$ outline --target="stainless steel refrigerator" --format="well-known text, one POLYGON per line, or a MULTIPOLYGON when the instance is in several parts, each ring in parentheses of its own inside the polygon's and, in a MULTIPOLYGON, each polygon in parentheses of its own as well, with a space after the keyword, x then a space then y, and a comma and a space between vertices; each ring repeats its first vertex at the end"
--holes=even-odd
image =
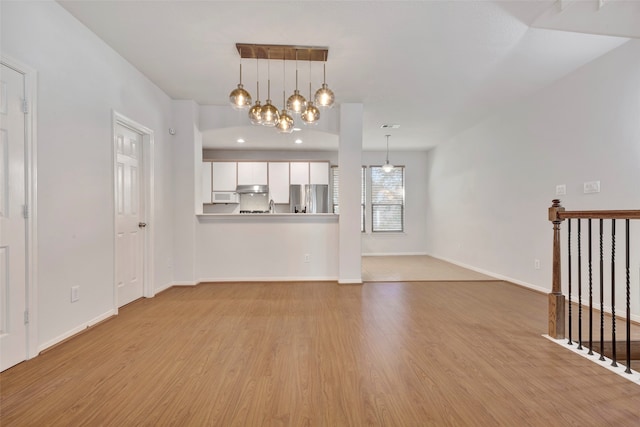
POLYGON ((308 184, 306 185, 290 185, 290 212, 295 213, 329 213, 329 194, 328 185, 324 184, 308 184))

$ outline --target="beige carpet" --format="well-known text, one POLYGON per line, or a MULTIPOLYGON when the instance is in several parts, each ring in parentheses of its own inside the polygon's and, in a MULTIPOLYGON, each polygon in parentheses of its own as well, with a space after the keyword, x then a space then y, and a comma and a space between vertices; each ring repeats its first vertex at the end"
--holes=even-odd
POLYGON ((362 280, 366 282, 381 281, 494 281, 498 279, 428 256, 362 256, 362 280))

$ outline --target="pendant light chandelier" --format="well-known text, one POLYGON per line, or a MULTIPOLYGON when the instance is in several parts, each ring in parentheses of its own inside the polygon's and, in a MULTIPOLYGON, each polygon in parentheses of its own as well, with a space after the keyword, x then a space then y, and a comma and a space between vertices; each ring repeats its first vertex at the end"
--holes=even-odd
POLYGON ((295 53, 296 59, 296 83, 294 93, 295 94, 291 95, 287 101, 287 109, 291 111, 296 114, 300 114, 305 109, 306 105, 306 101, 304 97, 299 93, 298 86, 298 52, 297 49, 295 53))
POLYGON ((278 110, 275 106, 271 104, 270 93, 270 52, 268 49, 268 75, 267 86, 268 90, 267 95, 267 99, 265 105, 261 109, 261 124, 268 127, 273 127, 277 125, 279 118, 279 114, 278 110))
POLYGON ((285 99, 286 101, 286 93, 285 89, 286 77, 286 68, 284 58, 283 59, 283 105, 282 110, 279 116, 279 120, 276 126, 278 132, 282 133, 289 134, 293 132, 294 124, 294 119, 288 114, 285 99))
POLYGON ((335 98, 333 91, 329 89, 326 83, 326 54, 323 63, 323 82, 321 88, 316 91, 315 96, 315 101, 317 105, 321 107, 332 108, 334 104, 335 98))
POLYGON ((252 104, 251 95, 243 88, 242 81, 242 52, 240 52, 239 79, 239 83, 237 86, 237 88, 232 91, 229 96, 229 101, 231 105, 234 109, 241 110, 247 108, 252 104))
POLYGON ((248 114, 251 124, 277 128, 279 132, 287 134, 293 132, 295 124, 292 115, 299 114, 305 125, 316 125, 320 118, 320 112, 318 106, 330 108, 334 105, 335 95, 328 87, 326 83, 326 63, 328 55, 328 48, 324 47, 285 45, 264 45, 236 43, 236 47, 241 57, 240 66, 240 81, 237 88, 232 91, 229 97, 229 101, 233 108, 238 109, 249 108, 248 114), (281 111, 272 104, 270 93, 270 59, 283 59, 283 103, 281 111), (251 95, 242 87, 242 58, 256 58, 256 103, 252 106, 251 95), (305 98, 300 92, 298 86, 298 59, 309 61, 309 98, 305 98), (264 105, 261 104, 259 90, 259 62, 261 58, 267 59, 267 99, 264 105), (284 88, 286 84, 286 60, 296 61, 296 70, 295 89, 292 95, 286 98, 286 92, 284 88), (320 88, 314 93, 312 92, 311 61, 323 61, 323 80, 320 88))
POLYGON ((394 168, 393 163, 392 165, 389 161, 389 139, 390 135, 385 135, 386 137, 386 159, 385 163, 382 167, 382 170, 386 173, 387 173, 391 172, 394 168))
POLYGON ((259 60, 256 56, 256 93, 257 97, 256 102, 249 110, 249 117, 251 124, 256 125, 262 124, 262 120, 261 113, 262 107, 261 107, 259 91, 259 60))
POLYGON ((311 71, 311 60, 309 60, 309 98, 306 104, 306 109, 302 112, 301 117, 305 125, 316 125, 320 117, 320 113, 318 108, 314 106, 311 96, 312 94, 311 71))

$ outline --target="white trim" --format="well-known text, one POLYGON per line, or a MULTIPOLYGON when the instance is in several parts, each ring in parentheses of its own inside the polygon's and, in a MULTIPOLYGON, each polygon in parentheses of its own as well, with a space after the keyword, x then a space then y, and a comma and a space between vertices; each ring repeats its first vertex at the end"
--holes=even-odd
POLYGON ((496 278, 496 280, 501 280, 513 283, 536 291, 544 293, 549 293, 550 289, 545 288, 535 285, 513 278, 493 272, 472 266, 444 257, 437 256, 432 254, 428 254, 434 258, 439 259, 464 268, 483 274, 496 278))
POLYGON ((362 256, 369 256, 373 257, 382 256, 429 256, 429 254, 425 252, 395 252, 389 253, 383 252, 381 253, 362 253, 362 256))
POLYGON ((195 284, 217 282, 302 282, 325 281, 338 281, 338 276, 289 276, 277 277, 269 276, 267 277, 230 277, 208 278, 201 278, 195 284))
POLYGON ((173 282, 169 284, 170 285, 166 287, 162 290, 165 290, 171 287, 177 286, 175 287, 181 287, 196 286, 201 282, 194 282, 196 281, 190 282, 192 281, 188 282, 184 281, 186 282, 173 282))
POLYGON ((3 54, 0 59, 1 63, 24 75, 24 89, 28 107, 25 119, 25 173, 26 177, 25 190, 25 198, 29 208, 29 214, 26 220, 26 285, 25 305, 29 313, 29 322, 26 326, 26 360, 30 359, 38 355, 38 302, 37 295, 38 283, 37 200, 37 71, 25 64, 3 54))
MULTIPOLYGON (((112 186, 114 207, 113 212, 113 224, 114 230, 113 237, 114 248, 113 269, 115 273, 116 251, 115 233, 116 227, 115 207, 117 202, 115 193, 116 181, 116 154, 115 142, 116 128, 118 124, 128 127, 143 135, 142 154, 144 181, 143 185, 144 197, 144 221, 147 225, 144 235, 144 264, 143 269, 144 273, 143 296, 149 298, 155 295, 153 271, 154 267, 154 198, 154 131, 146 127, 116 111, 112 109, 112 186)), ((117 287, 114 276, 113 291, 113 303, 116 313, 118 312, 117 287)))
POLYGON ((626 365, 621 365, 618 359, 619 367, 612 367, 611 364, 612 360, 605 356, 603 361, 599 360, 600 354, 594 351, 592 355, 588 354, 589 349, 583 346, 583 350, 579 350, 575 345, 568 344, 568 339, 554 339, 547 335, 541 335, 544 337, 555 343, 560 345, 590 360, 609 370, 638 385, 640 385, 640 373, 632 369, 630 374, 624 372, 626 369, 626 365))
POLYGON ((339 279, 338 284, 342 285, 343 284, 363 284, 363 282, 362 280, 354 279, 349 279, 345 280, 340 280, 339 279))
POLYGON ((38 348, 38 353, 42 352, 48 348, 61 342, 96 324, 101 322, 117 314, 117 310, 110 310, 70 330, 65 333, 58 336, 42 344, 38 348))

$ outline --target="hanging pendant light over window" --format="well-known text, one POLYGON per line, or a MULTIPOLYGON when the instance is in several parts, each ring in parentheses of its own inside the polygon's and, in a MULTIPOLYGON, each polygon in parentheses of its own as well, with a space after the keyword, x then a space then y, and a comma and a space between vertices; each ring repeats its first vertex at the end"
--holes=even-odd
POLYGON ((259 60, 256 55, 256 93, 257 97, 256 102, 250 109, 248 114, 250 121, 253 125, 258 125, 262 124, 261 111, 262 107, 261 107, 259 91, 259 60))
POLYGON ((269 127, 273 127, 276 126, 279 120, 279 113, 277 108, 271 104, 270 93, 270 52, 268 49, 268 92, 267 99, 265 105, 261 109, 261 115, 262 125, 269 127))
POLYGON ((323 82, 321 88, 316 91, 315 96, 315 102, 319 107, 332 108, 334 104, 335 98, 333 91, 329 89, 326 83, 326 53, 325 58, 323 62, 323 82))
POLYGON ((298 114, 302 113, 306 106, 306 101, 304 97, 299 93, 298 86, 298 52, 296 49, 295 53, 296 61, 296 84, 294 94, 289 97, 287 101, 286 108, 293 113, 298 114))
POLYGON ((240 62, 239 83, 236 89, 231 92, 229 96, 229 101, 231 105, 234 109, 241 110, 250 107, 252 102, 251 95, 243 88, 242 81, 242 54, 240 51, 240 62))
POLYGON ((305 125, 315 125, 318 123, 320 116, 320 112, 318 108, 314 106, 313 101, 311 101, 312 90, 311 75, 311 60, 309 60, 309 99, 307 102, 305 110, 302 112, 301 117, 305 125))
POLYGON ((384 165, 382 166, 382 170, 386 173, 387 173, 391 172, 394 168, 393 163, 392 165, 389 161, 389 139, 390 135, 385 135, 386 137, 386 147, 387 145, 386 154, 386 161, 384 165))
POLYGON ((280 133, 289 134, 293 132, 294 124, 294 120, 288 113, 286 107, 286 92, 285 88, 286 80, 286 67, 285 62, 283 57, 283 105, 282 110, 279 116, 279 120, 276 127, 280 133))

